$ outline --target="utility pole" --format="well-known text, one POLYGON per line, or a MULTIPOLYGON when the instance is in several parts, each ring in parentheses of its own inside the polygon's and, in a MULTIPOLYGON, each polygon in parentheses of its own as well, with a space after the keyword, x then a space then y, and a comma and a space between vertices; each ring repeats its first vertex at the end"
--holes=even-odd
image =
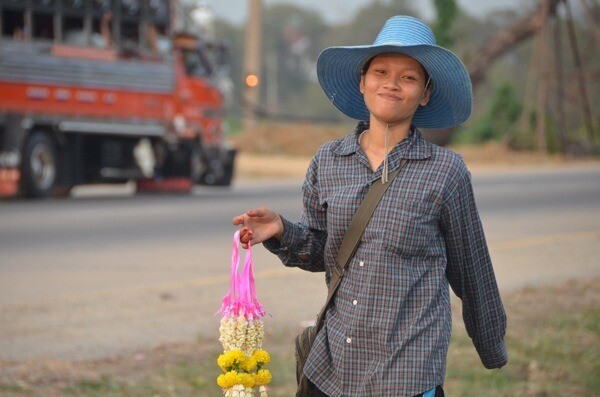
POLYGON ((538 44, 540 47, 537 61, 540 72, 540 76, 538 90, 538 100, 536 118, 536 123, 535 138, 537 149, 544 152, 548 150, 547 143, 546 118, 548 102, 549 80, 549 69, 548 65, 549 55, 549 27, 549 16, 550 1, 543 1, 542 10, 542 18, 541 27, 539 33, 539 40, 538 44))
POLYGON ((261 42, 262 20, 262 0, 248 0, 248 17, 246 29, 246 35, 244 61, 244 118, 245 128, 247 131, 255 128, 257 123, 256 109, 259 104, 259 95, 261 64, 261 42))

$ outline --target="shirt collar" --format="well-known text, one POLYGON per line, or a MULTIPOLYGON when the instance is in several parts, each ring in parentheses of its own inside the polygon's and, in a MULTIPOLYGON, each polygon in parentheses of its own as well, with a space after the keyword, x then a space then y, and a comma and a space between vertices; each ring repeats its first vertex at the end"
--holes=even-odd
MULTIPOLYGON (((394 148, 393 152, 400 148, 402 153, 400 157, 413 160, 419 160, 429 158, 431 155, 431 149, 429 143, 422 138, 419 130, 412 125, 409 135, 394 148)), ((360 121, 354 130, 339 141, 339 144, 332 148, 332 153, 339 156, 344 156, 356 153, 359 147, 358 142, 358 138, 360 134, 369 128, 369 123, 364 121, 360 121)))

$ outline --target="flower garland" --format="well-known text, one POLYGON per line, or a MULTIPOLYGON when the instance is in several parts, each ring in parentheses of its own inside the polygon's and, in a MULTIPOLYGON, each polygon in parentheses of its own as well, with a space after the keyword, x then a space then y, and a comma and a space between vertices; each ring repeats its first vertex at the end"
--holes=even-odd
POLYGON ((254 388, 258 387, 259 397, 268 397, 268 390, 267 385, 272 381, 272 376, 269 370, 262 368, 270 362, 270 354, 262 349, 264 337, 264 325, 262 319, 265 313, 256 296, 250 245, 248 248, 242 275, 238 274, 239 260, 239 231, 234 234, 229 294, 223 298, 221 307, 217 313, 221 313, 222 317, 219 328, 220 334, 219 340, 225 352, 217 358, 217 363, 224 372, 217 379, 217 383, 223 390, 225 397, 254 397, 254 388))

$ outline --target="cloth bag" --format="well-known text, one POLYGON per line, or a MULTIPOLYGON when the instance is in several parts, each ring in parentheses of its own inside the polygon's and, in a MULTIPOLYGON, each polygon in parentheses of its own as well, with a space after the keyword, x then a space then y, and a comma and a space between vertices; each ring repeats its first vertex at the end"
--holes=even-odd
POLYGON ((302 397, 317 396, 317 388, 308 380, 303 371, 309 354, 317 334, 322 326, 322 319, 320 323, 304 328, 301 333, 296 336, 295 342, 296 375, 298 387, 296 395, 298 397, 302 397))

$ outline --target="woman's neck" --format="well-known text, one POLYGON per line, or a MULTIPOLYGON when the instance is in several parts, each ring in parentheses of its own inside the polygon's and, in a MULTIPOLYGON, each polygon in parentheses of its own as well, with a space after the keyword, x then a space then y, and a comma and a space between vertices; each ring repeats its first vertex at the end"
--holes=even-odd
MULTIPOLYGON (((365 135, 369 135, 367 136, 369 148, 379 151, 384 151, 386 146, 386 130, 387 124, 372 117, 371 117, 369 129, 365 135)), ((393 125, 390 125, 388 131, 388 140, 387 147, 390 152, 395 146, 409 135, 410 131, 410 120, 393 125)))

